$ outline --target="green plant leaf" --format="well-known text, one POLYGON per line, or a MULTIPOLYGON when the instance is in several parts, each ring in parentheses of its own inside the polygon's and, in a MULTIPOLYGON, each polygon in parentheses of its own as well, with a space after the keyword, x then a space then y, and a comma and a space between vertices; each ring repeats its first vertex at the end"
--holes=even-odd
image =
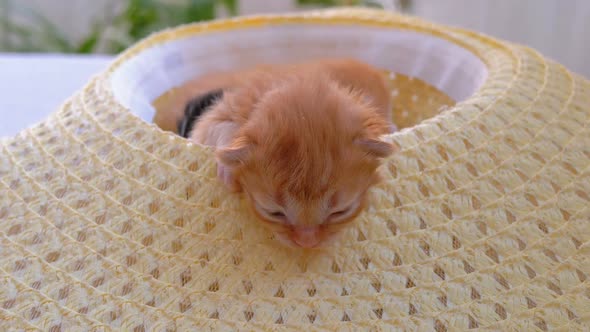
MULTIPOLYGON (((19 5, 10 5, 11 11, 11 16, 6 15, 2 15, 3 20, 2 25, 6 35, 12 36, 17 40, 15 44, 11 43, 11 47, 20 51, 40 51, 71 52, 73 49, 71 44, 65 36, 56 25, 37 12, 19 3, 19 5), (30 23, 18 23, 20 22, 32 22, 30 23)), ((7 6, 8 2, 4 2, 3 7, 7 6)))
POLYGON ((184 9, 184 21, 180 23, 186 23, 204 21, 213 19, 215 16, 215 9, 216 1, 208 0, 190 0, 187 5, 184 9))
POLYGON ((31 52, 39 50, 39 45, 32 40, 33 33, 31 28, 26 26, 20 25, 16 23, 9 20, 4 20, 6 21, 2 21, 3 32, 6 36, 11 37, 17 37, 15 38, 6 38, 11 42, 4 45, 6 51, 21 52, 31 52))
POLYGON ((101 30, 99 26, 95 25, 92 32, 91 31, 90 35, 85 38, 76 49, 76 53, 88 54, 93 52, 100 39, 101 34, 101 30))
POLYGON ((334 6, 338 4, 338 1, 334 0, 297 0, 297 5, 302 6, 310 5, 329 6, 334 6))
POLYGON ((75 49, 65 36, 54 23, 53 23, 45 17, 38 13, 34 12, 35 21, 41 25, 40 29, 45 40, 56 47, 58 51, 65 52, 71 52, 75 49))
POLYGON ((159 19, 159 8, 157 1, 151 0, 129 0, 128 6, 120 18, 124 23, 128 24, 129 29, 128 31, 130 35, 136 39, 144 38, 151 31, 150 26, 154 25, 159 19))
POLYGON ((34 30, 34 29, 25 25, 19 24, 10 20, 9 20, 4 21, 3 19, 2 24, 3 28, 7 30, 3 31, 6 33, 15 34, 19 36, 20 37, 29 37, 33 34, 34 30))
POLYGON ((233 16, 237 15, 238 11, 238 4, 237 0, 220 0, 220 1, 228 11, 228 13, 232 16, 233 16))
POLYGON ((99 44, 101 49, 114 53, 120 52, 139 40, 158 30, 182 24, 215 19, 217 6, 223 6, 230 15, 237 15, 239 0, 189 0, 175 1, 153 0, 125 0, 126 7, 119 13, 93 23, 93 30, 78 42, 71 42, 59 27, 45 17, 25 5, 19 0, 0 0, 1 9, 10 7, 11 11, 9 15, 0 14, 0 28, 5 31, 4 35, 10 35, 10 38, 4 38, 2 47, 21 50, 25 49, 33 51, 52 51, 70 53, 89 53, 96 52, 99 44))
POLYGON ((307 6, 312 5, 325 7, 336 6, 353 6, 363 4, 363 0, 297 0, 297 5, 302 6, 307 6))

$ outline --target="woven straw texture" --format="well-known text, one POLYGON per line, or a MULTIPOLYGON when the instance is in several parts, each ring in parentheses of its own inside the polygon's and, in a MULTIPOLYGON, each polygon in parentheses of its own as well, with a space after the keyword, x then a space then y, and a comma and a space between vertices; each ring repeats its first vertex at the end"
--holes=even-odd
POLYGON ((373 10, 343 9, 300 14, 242 18, 183 27, 152 36, 121 55, 107 71, 99 75, 45 121, 0 143, 0 330, 103 331, 269 330, 274 331, 448 331, 472 329, 510 331, 589 331, 590 318, 590 83, 532 50, 462 30, 438 26, 417 19, 373 10), (405 129, 391 136, 403 149, 384 163, 385 181, 371 191, 370 206, 333 246, 309 252, 280 246, 252 218, 241 196, 228 194, 216 181, 212 150, 193 145, 137 118, 115 101, 108 79, 114 70, 135 54, 151 46, 188 35, 285 22, 344 23, 410 29, 443 38, 470 50, 485 63, 489 72, 485 83, 474 95, 436 115, 437 108, 450 100, 432 88, 405 78, 398 82, 400 102, 405 100, 407 114, 395 112, 405 129))

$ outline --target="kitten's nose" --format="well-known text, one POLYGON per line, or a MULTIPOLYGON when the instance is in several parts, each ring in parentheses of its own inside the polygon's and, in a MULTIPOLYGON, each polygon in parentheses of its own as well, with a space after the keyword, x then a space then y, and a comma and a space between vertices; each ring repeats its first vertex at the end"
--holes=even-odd
POLYGON ((315 225, 310 227, 298 227, 294 229, 293 237, 293 241, 298 245, 305 248, 311 248, 317 246, 320 242, 319 233, 319 229, 315 225))

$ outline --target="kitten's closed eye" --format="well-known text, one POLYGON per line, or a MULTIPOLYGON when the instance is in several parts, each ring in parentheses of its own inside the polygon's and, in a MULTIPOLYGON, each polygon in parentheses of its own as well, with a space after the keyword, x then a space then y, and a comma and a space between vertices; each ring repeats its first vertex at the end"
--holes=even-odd
POLYGON ((344 206, 336 207, 331 211, 325 223, 328 224, 337 224, 341 222, 345 221, 352 215, 356 212, 360 205, 360 204, 357 198, 351 203, 344 206))
POLYGON ((352 208, 349 208, 345 210, 342 210, 331 213, 324 223, 327 224, 338 224, 347 221, 347 219, 353 212, 352 208))
POLYGON ((331 218, 336 218, 344 215, 348 213, 351 209, 351 207, 348 208, 334 212, 333 211, 330 215, 331 218))
POLYGON ((256 210, 269 221, 283 224, 287 222, 288 221, 285 212, 284 212, 278 208, 267 208, 263 207, 257 202, 256 201, 255 206, 256 210))
POLYGON ((278 223, 282 224, 286 224, 287 222, 288 221, 286 216, 283 212, 277 211, 273 212, 265 211, 263 213, 269 221, 278 223))
POLYGON ((282 212, 280 211, 277 211, 273 212, 265 212, 268 214, 273 217, 278 218, 284 218, 285 216, 286 215, 282 212))

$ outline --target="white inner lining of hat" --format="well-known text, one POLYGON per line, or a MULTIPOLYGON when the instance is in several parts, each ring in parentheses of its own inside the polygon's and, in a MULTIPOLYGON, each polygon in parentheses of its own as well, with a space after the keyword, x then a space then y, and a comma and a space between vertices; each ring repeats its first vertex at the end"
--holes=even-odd
POLYGON ((422 79, 447 94, 456 101, 464 100, 474 93, 484 82, 488 74, 487 67, 477 56, 463 48, 446 40, 427 34, 381 27, 371 27, 352 25, 289 24, 285 25, 273 25, 197 35, 171 41, 148 48, 124 63, 114 71, 111 80, 114 95, 118 102, 145 121, 151 122, 155 111, 151 103, 158 97, 170 89, 207 72, 249 67, 258 63, 277 63, 298 61, 321 57, 353 57, 383 69, 422 79))

